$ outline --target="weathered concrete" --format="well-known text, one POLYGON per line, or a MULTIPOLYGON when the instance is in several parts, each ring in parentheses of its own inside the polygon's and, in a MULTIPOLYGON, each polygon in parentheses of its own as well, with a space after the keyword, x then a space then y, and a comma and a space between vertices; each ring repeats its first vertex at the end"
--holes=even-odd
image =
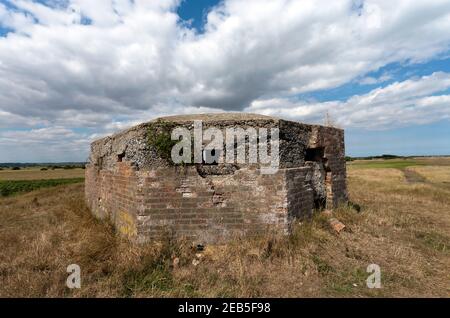
POLYGON ((333 207, 347 200, 344 142, 344 131, 336 128, 304 124, 260 115, 227 113, 163 117, 91 143, 90 159, 86 171, 86 201, 94 214, 102 218, 109 218, 121 233, 137 241, 157 239, 169 234, 178 237, 185 237, 199 243, 212 243, 226 240, 243 235, 257 235, 273 231, 289 233, 293 220, 310 216, 315 208, 333 207), (158 135, 178 126, 183 126, 193 130, 193 120, 203 120, 203 128, 216 127, 222 130, 229 127, 280 128, 280 169, 273 175, 262 175, 259 164, 173 165, 168 157, 149 142, 149 136, 158 135))

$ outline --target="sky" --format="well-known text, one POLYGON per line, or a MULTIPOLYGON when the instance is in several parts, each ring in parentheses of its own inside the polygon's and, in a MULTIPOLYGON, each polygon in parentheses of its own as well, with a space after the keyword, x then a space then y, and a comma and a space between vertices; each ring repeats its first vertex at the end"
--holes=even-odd
POLYGON ((327 113, 335 126, 345 129, 347 156, 362 156, 386 154, 409 155, 450 155, 450 0, 339 0, 333 1, 309 0, 151 0, 39 0, 0 0, 0 162, 39 162, 86 161, 92 141, 131 126, 164 115, 231 111, 256 113, 309 123, 323 124, 327 113))

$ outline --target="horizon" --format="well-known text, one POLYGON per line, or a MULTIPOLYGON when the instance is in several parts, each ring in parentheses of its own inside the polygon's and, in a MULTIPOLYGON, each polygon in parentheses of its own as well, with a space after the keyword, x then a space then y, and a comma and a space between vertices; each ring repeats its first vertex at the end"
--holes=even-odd
MULTIPOLYGON (((393 160, 397 159, 420 158, 443 157, 450 157, 450 154, 438 155, 407 155, 385 154, 375 154, 377 155, 359 156, 350 156, 346 155, 346 156, 356 160, 361 159, 361 160, 368 159, 374 160, 376 159, 393 160), (394 158, 381 158, 384 156, 394 156, 394 158)), ((57 161, 53 162, 0 162, 0 168, 3 165, 11 165, 16 164, 25 165, 29 164, 30 165, 36 165, 40 164, 44 165, 49 164, 86 164, 90 161, 63 161, 59 162, 57 161)))
POLYGON ((88 156, 90 142, 149 119, 167 115, 213 112, 250 112, 313 124, 322 124, 328 115, 335 124, 345 130, 346 156, 365 157, 391 153, 401 156, 449 156, 450 145, 450 2, 442 0, 423 1, 341 0, 332 3, 258 0, 241 1, 233 0, 157 0, 150 2, 129 0, 93 2, 75 0, 61 1, 36 0, 22 1, 0 0, 0 162, 57 162, 83 162, 88 156))

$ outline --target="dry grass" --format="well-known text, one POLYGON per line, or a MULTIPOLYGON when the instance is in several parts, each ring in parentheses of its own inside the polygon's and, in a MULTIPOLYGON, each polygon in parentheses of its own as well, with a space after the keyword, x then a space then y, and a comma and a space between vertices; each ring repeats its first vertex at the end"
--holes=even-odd
POLYGON ((331 231, 323 215, 318 215, 310 221, 299 224, 291 237, 268 237, 251 240, 237 240, 226 246, 208 247, 202 254, 199 266, 191 264, 196 252, 183 242, 167 242, 161 245, 134 246, 117 236, 111 227, 94 219, 83 205, 83 185, 72 185, 42 190, 10 198, 0 199, 0 296, 77 297, 172 297, 176 296, 199 297, 264 297, 332 297, 401 296, 448 297, 450 293, 449 277, 450 259, 450 190, 440 186, 442 175, 448 175, 449 166, 438 169, 418 170, 428 181, 419 183, 406 182, 402 171, 395 169, 349 169, 349 188, 352 201, 362 206, 360 214, 348 207, 342 207, 335 211, 337 218, 347 225, 347 230, 338 235, 331 231), (77 291, 65 288, 66 266, 72 263, 80 264, 82 273, 82 288, 77 291), (380 264, 382 273, 382 289, 368 289, 365 284, 367 266, 373 263, 380 264), (180 258, 177 266, 173 265, 173 258, 180 258))
POLYGON ((50 179, 75 178, 84 177, 85 170, 80 168, 70 169, 59 169, 42 171, 38 168, 26 168, 28 169, 16 170, 0 170, 0 180, 27 180, 50 179))
POLYGON ((422 166, 420 167, 412 167, 409 169, 413 170, 423 176, 430 181, 436 184, 444 184, 450 185, 450 168, 445 166, 422 166))

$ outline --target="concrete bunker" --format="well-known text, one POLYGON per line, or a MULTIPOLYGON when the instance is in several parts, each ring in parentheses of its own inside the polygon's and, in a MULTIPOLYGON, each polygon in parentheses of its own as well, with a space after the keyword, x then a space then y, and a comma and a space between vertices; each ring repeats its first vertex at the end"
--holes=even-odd
MULTIPOLYGON (((315 209, 331 208, 347 200, 344 142, 344 132, 340 129, 315 125, 309 125, 261 115, 237 113, 174 116, 164 117, 139 125, 92 143, 89 161, 86 167, 86 203, 97 217, 110 219, 119 232, 139 242, 163 238, 168 234, 189 239, 198 243, 219 243, 241 235, 249 236, 260 235, 271 231, 289 233, 294 220, 311 216, 315 209), (228 163, 217 162, 174 165, 169 154, 174 142, 170 138, 170 130, 181 126, 192 130, 194 120, 202 120, 204 129, 215 127, 221 130, 231 127, 263 129, 279 128, 279 170, 273 174, 261 174, 261 164, 252 162, 228 163)), ((218 154, 202 151, 203 159, 218 154)))

